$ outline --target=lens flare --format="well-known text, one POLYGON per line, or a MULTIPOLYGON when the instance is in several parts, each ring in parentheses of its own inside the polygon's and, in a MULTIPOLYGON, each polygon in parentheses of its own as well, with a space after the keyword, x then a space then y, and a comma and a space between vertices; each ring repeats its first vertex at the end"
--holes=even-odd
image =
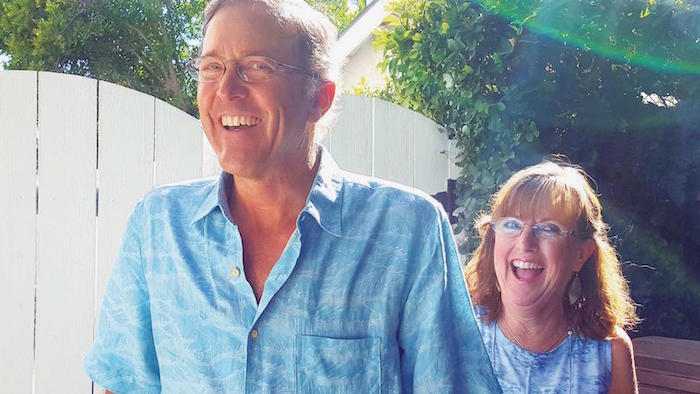
POLYGON ((700 74, 700 3, 678 0, 659 2, 655 0, 637 1, 556 0, 552 1, 532 0, 483 0, 479 2, 491 13, 502 16, 516 26, 520 26, 532 32, 558 41, 568 46, 575 46, 607 58, 661 72, 700 74))

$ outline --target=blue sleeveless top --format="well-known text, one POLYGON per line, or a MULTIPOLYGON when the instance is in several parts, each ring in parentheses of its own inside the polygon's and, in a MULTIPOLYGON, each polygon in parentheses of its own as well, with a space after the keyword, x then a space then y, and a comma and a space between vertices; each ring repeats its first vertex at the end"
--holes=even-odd
POLYGON ((610 386, 612 357, 610 340, 594 340, 575 335, 571 335, 549 352, 537 353, 520 348, 509 340, 500 329, 495 321, 488 324, 477 318, 483 341, 489 354, 494 372, 504 393, 548 394, 591 393, 607 393, 610 386))

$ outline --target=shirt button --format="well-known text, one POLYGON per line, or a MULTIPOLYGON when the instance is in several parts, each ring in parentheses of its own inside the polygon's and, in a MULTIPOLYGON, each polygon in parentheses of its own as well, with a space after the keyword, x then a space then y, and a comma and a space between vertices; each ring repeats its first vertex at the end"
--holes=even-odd
POLYGON ((255 340, 256 339, 258 338, 259 334, 258 330, 254 329, 253 329, 250 334, 251 339, 255 340))
POLYGON ((239 268, 235 267, 231 270, 231 274, 235 277, 238 277, 240 274, 240 272, 239 268))

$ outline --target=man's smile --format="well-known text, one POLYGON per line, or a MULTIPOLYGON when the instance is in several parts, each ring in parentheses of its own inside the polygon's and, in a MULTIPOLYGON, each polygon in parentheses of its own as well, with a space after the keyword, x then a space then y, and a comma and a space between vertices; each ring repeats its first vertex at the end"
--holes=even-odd
POLYGON ((236 115, 225 115, 221 117, 221 123, 225 128, 229 129, 233 127, 247 126, 249 127, 254 126, 261 122, 260 118, 254 116, 236 115))

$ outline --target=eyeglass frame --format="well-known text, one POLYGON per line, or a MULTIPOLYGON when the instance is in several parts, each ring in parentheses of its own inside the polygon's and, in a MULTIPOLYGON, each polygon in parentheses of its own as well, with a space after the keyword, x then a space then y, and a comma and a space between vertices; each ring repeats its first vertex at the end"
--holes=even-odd
POLYGON ((239 78, 244 81, 250 83, 254 83, 267 81, 270 77, 276 73, 281 69, 285 69, 298 72, 309 77, 314 77, 315 75, 298 67, 280 62, 270 57, 257 55, 245 56, 237 60, 225 60, 217 56, 211 55, 195 57, 186 64, 187 69, 191 71, 191 74, 194 80, 205 83, 218 82, 225 74, 228 68, 225 64, 230 63, 236 63, 235 71, 239 78), (267 74, 267 78, 260 80, 250 80, 249 76, 240 68, 241 60, 249 59, 254 58, 262 59, 276 67, 270 74, 267 74), (222 65, 223 63, 223 71, 217 79, 206 80, 208 79, 200 79, 200 70, 201 60, 205 58, 211 58, 219 60, 222 65), (199 65, 195 64, 199 61, 199 65))
POLYGON ((533 234, 537 239, 546 241, 553 240, 563 239, 568 236, 579 237, 579 234, 554 221, 545 221, 532 224, 526 224, 521 219, 514 217, 499 217, 490 221, 489 224, 495 233, 503 235, 510 238, 514 238, 520 236, 527 227, 532 228, 533 234), (515 220, 522 226, 517 234, 508 233, 497 229, 499 223, 501 223, 505 220, 515 220), (554 225, 561 230, 560 234, 542 237, 542 226, 547 224, 554 225))

